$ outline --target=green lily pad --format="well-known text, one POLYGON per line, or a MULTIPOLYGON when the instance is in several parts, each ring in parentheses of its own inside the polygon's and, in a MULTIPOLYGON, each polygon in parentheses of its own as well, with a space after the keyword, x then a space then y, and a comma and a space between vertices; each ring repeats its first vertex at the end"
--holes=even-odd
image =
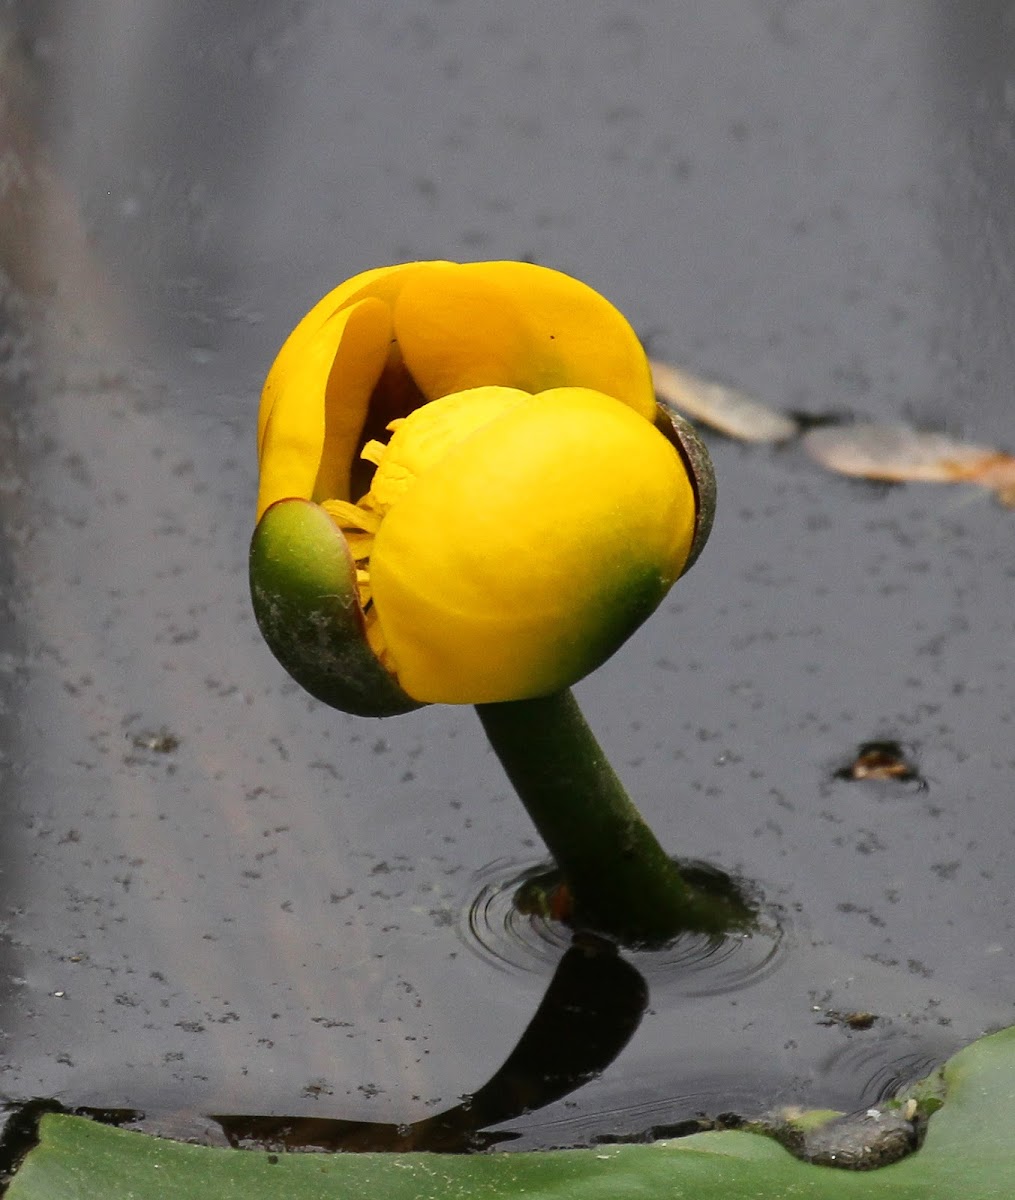
POLYGON ((422 1200, 426 1197, 512 1198, 551 1200, 588 1196, 620 1200, 649 1197, 704 1200, 784 1200, 788 1197, 822 1200, 887 1197, 893 1200, 1002 1200, 1015 1192, 1015 1034, 1015 1028, 981 1039, 954 1056, 943 1068, 944 1104, 931 1118, 924 1146, 898 1163, 867 1172, 843 1171, 799 1161, 767 1136, 739 1131, 712 1132, 643 1146, 612 1146, 589 1150, 456 1156, 427 1153, 387 1154, 277 1155, 256 1151, 220 1150, 175 1143, 103 1126, 83 1118, 54 1114, 42 1118, 39 1144, 29 1154, 9 1187, 8 1200, 240 1200, 328 1200, 367 1196, 390 1200, 422 1200))

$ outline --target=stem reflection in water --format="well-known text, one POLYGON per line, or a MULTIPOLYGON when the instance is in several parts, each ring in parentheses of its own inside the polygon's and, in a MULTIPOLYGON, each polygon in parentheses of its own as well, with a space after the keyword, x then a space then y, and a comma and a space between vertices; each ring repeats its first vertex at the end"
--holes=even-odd
POLYGON ((218 1115, 214 1117, 232 1145, 283 1150, 369 1151, 412 1150, 459 1152, 479 1150, 512 1138, 511 1132, 489 1132, 490 1127, 549 1105, 602 1074, 623 1050, 640 1024, 649 995, 642 975, 620 956, 612 943, 591 935, 579 935, 562 958, 534 1016, 504 1064, 482 1087, 454 1108, 412 1124, 377 1123, 308 1117, 218 1115))

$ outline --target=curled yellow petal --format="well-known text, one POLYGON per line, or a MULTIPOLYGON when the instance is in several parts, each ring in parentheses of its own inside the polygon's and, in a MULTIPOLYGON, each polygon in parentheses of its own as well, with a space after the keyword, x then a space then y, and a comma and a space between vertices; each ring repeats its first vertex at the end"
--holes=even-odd
POLYGON ((348 498, 350 469, 371 396, 387 361, 391 336, 390 309, 380 300, 368 297, 305 328, 302 322, 294 335, 296 351, 287 343, 274 364, 265 385, 261 410, 267 412, 260 443, 260 482, 257 511, 258 519, 273 502, 286 498, 316 499, 348 498))
POLYGON ((398 278, 407 269, 403 266, 390 266, 370 270, 354 276, 326 294, 300 321, 284 342, 273 364, 261 396, 258 418, 258 455, 261 455, 266 427, 277 397, 284 390, 283 381, 299 367, 300 360, 314 349, 327 325, 338 312, 366 296, 381 298, 397 287, 398 278))

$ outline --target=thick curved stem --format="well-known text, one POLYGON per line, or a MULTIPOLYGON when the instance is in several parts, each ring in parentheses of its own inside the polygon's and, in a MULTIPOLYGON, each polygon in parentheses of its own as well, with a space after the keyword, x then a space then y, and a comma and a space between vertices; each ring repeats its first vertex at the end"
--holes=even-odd
POLYGON ((630 946, 660 945, 686 930, 719 933, 744 922, 746 911, 724 899, 706 896, 689 885, 634 806, 593 735, 570 691, 535 699, 477 706, 477 711, 492 746, 561 871, 573 898, 576 921, 630 946))

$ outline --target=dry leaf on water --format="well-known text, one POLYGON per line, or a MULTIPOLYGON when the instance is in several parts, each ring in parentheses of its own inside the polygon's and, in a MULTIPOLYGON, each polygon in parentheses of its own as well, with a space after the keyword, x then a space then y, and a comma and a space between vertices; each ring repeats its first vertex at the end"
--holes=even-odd
POLYGON ((757 443, 787 441, 798 433, 798 425, 793 419, 751 398, 737 389, 698 377, 665 363, 651 361, 654 388, 661 404, 677 409, 681 414, 702 422, 732 438, 757 443))
POLYGON ((960 442, 944 434, 920 431, 904 426, 877 424, 860 424, 843 427, 825 427, 810 431, 803 438, 804 447, 810 456, 828 469, 845 475, 892 482, 924 482, 973 483, 995 492, 1002 503, 1015 507, 1015 457, 990 447, 960 442))

